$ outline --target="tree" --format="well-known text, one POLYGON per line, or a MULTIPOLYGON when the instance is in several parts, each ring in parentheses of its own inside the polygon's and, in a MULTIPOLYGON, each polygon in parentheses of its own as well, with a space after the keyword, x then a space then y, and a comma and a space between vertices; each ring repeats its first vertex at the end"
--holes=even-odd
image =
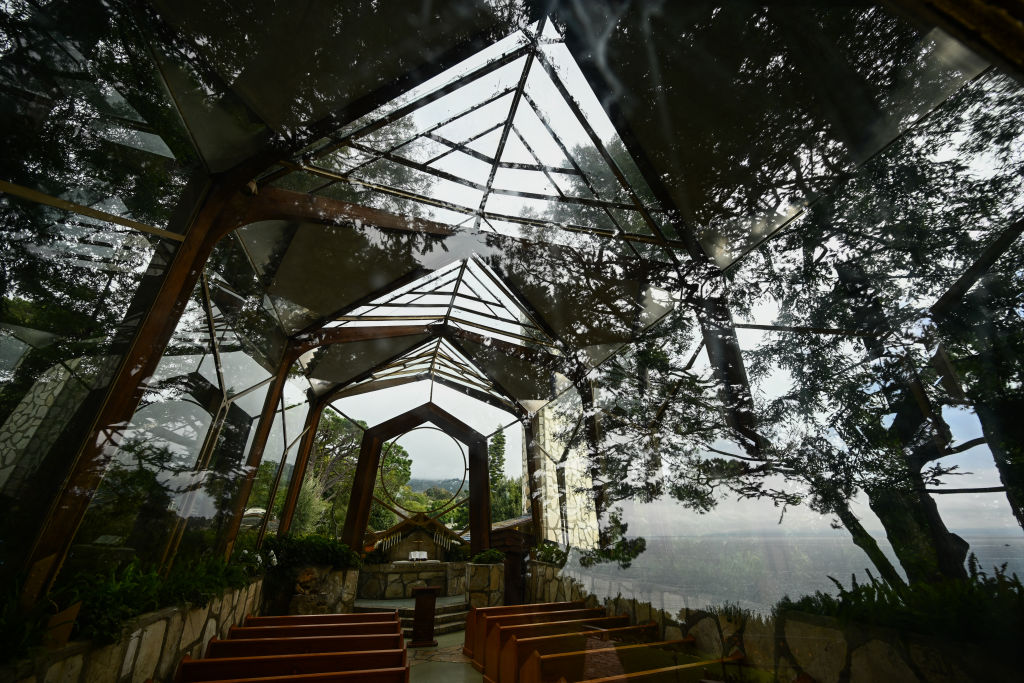
MULTIPOLYGON (((365 423, 354 424, 331 410, 325 409, 319 424, 310 458, 308 482, 313 482, 320 496, 327 504, 320 525, 325 533, 336 536, 344 522, 352 489, 365 423)), ((392 444, 383 455, 381 469, 387 489, 399 498, 411 475, 411 460, 405 450, 400 445, 392 444)), ((395 523, 397 519, 392 512, 374 502, 371 506, 369 526, 376 530, 383 530, 395 523)))
POLYGON ((500 425, 488 445, 488 458, 490 493, 491 517, 492 523, 517 517, 522 514, 522 478, 507 478, 504 473, 506 440, 503 429, 500 425))
POLYGON ((503 429, 499 424, 499 427, 492 437, 488 446, 488 462, 489 482, 492 489, 499 486, 504 477, 506 440, 503 429))

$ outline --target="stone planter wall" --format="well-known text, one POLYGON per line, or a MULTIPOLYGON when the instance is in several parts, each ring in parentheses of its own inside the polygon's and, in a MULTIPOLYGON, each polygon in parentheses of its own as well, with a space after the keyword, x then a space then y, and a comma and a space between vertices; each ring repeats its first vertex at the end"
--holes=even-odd
POLYGON ((171 683, 179 661, 187 654, 194 658, 200 657, 213 637, 226 638, 229 627, 239 624, 247 614, 259 614, 263 584, 259 579, 246 588, 226 591, 222 596, 201 607, 174 607, 138 616, 126 624, 119 641, 99 648, 88 641, 73 641, 60 648, 42 651, 34 657, 0 669, 0 683, 15 681, 22 683, 141 683, 151 678, 156 683, 171 683))
POLYGON ((360 599, 392 599, 412 597, 413 588, 425 586, 441 586, 441 596, 452 596, 465 594, 465 562, 394 562, 385 564, 364 565, 359 573, 357 594, 360 599))
POLYGON ((984 651, 975 644, 947 642, 885 628, 843 624, 834 619, 789 611, 776 619, 753 615, 737 610, 710 611, 684 608, 674 614, 642 601, 620 595, 599 597, 592 591, 597 583, 592 577, 568 571, 548 563, 529 561, 526 599, 531 602, 585 600, 588 606, 605 606, 610 614, 629 614, 632 624, 655 620, 661 638, 669 640, 693 635, 696 650, 712 659, 740 651, 746 656, 743 665, 731 665, 713 672, 731 680, 833 683, 838 680, 853 683, 889 682, 896 683, 966 683, 979 680, 1014 680, 1020 670, 1010 668, 1012 656, 984 651))
POLYGON ((295 580, 286 614, 295 615, 349 613, 353 611, 359 574, 359 569, 338 570, 326 565, 299 568, 295 573, 295 580))
POLYGON ((504 567, 501 563, 491 565, 466 563, 466 582, 468 602, 470 607, 482 607, 495 606, 504 604, 504 567))

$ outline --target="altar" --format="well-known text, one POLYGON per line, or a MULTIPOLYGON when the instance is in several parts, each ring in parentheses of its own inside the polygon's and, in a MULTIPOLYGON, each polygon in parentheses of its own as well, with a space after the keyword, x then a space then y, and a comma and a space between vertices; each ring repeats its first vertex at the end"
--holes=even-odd
POLYGON ((359 599, 387 599, 411 598, 414 588, 430 585, 440 587, 439 596, 461 596, 465 591, 465 557, 468 544, 463 537, 420 511, 383 532, 371 534, 367 540, 367 547, 373 549, 373 555, 385 562, 364 562, 360 572, 357 593, 359 599))

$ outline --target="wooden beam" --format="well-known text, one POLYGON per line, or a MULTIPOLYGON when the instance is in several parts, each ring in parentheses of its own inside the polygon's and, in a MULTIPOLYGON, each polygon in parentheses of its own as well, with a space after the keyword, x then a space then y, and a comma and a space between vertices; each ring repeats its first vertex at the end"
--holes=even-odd
POLYGON ((297 356, 286 350, 266 394, 264 403, 246 462, 240 486, 234 497, 234 502, 226 527, 218 537, 217 546, 218 552, 226 561, 230 559, 241 521, 266 445, 284 389, 288 374, 297 356))
POLYGON ((469 454, 471 545, 474 553, 490 547, 490 503, 486 437, 435 404, 428 402, 366 430, 363 437, 344 526, 340 540, 354 549, 361 549, 364 542, 373 492, 383 444, 390 439, 426 422, 432 422, 444 432, 467 445, 469 454))
POLYGON ((73 457, 68 458, 68 468, 63 485, 40 520, 40 525, 23 565, 27 576, 22 592, 22 604, 31 605, 50 588, 62 565, 91 500, 117 448, 118 437, 137 409, 144 391, 143 380, 153 375, 210 255, 220 240, 238 227, 264 220, 304 220, 331 223, 361 221, 389 229, 437 234, 436 224, 324 198, 316 198, 275 188, 265 188, 254 196, 243 191, 248 178, 242 170, 208 190, 164 272, 147 311, 138 324, 100 404, 73 457))
POLYGON ((887 0, 886 4, 928 26, 936 25, 990 61, 994 61, 1007 68, 1020 80, 1024 74, 1024 2, 1020 0, 887 0))
POLYGON ((297 450, 295 463, 292 473, 278 526, 278 536, 289 532, 293 519, 296 506, 312 449, 315 442, 315 438, 322 412, 329 402, 322 397, 310 402, 305 421, 305 432, 297 450))
POLYGON ((387 229, 444 236, 454 235, 455 231, 445 224, 410 216, 406 216, 322 196, 296 192, 268 186, 260 188, 247 207, 246 224, 266 220, 294 220, 325 224, 343 224, 352 222, 387 229))

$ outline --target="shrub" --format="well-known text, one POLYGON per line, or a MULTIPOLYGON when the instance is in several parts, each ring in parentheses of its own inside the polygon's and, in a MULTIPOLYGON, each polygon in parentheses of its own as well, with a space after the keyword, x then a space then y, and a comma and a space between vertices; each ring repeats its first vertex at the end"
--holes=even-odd
POLYGON ((546 562, 552 564, 562 567, 566 564, 568 555, 567 551, 563 550, 557 545, 549 543, 545 543, 535 547, 533 551, 535 559, 542 562, 546 562))
POLYGON ((229 564, 218 558, 207 558, 191 563, 179 563, 163 578, 154 570, 143 570, 136 561, 105 574, 80 575, 70 588, 80 596, 83 604, 76 627, 78 637, 92 639, 99 643, 113 642, 120 635, 123 622, 136 615, 168 606, 188 604, 203 605, 229 588, 239 589, 247 585, 254 574, 252 567, 244 564, 229 564))
POLYGON ((378 547, 365 554, 362 560, 364 564, 374 565, 379 564, 384 564, 388 563, 388 559, 386 551, 378 547))
POLYGON ((452 547, 445 552, 445 561, 450 562, 460 562, 468 560, 470 555, 469 548, 468 546, 460 544, 452 547))
POLYGON ((776 616, 787 609, 833 617, 843 622, 883 626, 928 635, 933 635, 968 641, 1018 643, 1024 640, 1024 587, 1016 575, 1006 576, 1006 565, 995 569, 993 577, 979 570, 973 553, 969 561, 969 578, 965 580, 952 580, 936 583, 916 583, 897 589, 871 576, 869 583, 859 584, 853 577, 850 590, 845 589, 839 581, 829 577, 839 589, 839 596, 833 596, 819 592, 794 601, 785 596, 772 610, 776 616))
POLYGON ((504 562, 505 554, 501 551, 493 548, 484 551, 472 557, 470 562, 476 564, 499 564, 504 562))
POLYGON ((299 537, 287 535, 266 537, 263 547, 264 556, 268 556, 272 553, 278 567, 285 568, 312 565, 329 565, 337 569, 346 569, 357 568, 362 564, 358 554, 346 545, 333 539, 317 535, 310 535, 299 537))

